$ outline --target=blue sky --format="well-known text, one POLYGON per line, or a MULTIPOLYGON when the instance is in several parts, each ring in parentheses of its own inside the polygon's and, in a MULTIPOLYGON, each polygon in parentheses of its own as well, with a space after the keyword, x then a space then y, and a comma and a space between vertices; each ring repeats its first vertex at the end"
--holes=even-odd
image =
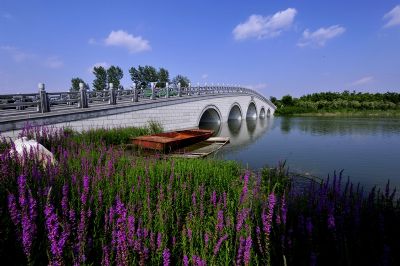
POLYGON ((93 78, 91 68, 95 65, 119 65, 124 71, 123 86, 131 84, 128 70, 131 66, 148 65, 167 68, 172 76, 183 74, 189 77, 193 84, 200 82, 248 85, 267 96, 280 97, 288 93, 295 96, 320 91, 341 91, 345 89, 370 92, 400 91, 400 0, 368 1, 265 1, 65 1, 18 1, 0 0, 0 93, 36 91, 38 82, 44 82, 49 91, 68 90, 72 77, 81 77, 91 85, 93 78))

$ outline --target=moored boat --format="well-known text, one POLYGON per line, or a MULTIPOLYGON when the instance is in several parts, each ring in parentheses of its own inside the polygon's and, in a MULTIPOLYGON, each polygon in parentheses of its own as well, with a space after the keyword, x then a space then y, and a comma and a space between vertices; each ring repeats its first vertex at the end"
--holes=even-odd
POLYGON ((194 144, 201 141, 205 140, 212 136, 214 132, 213 130, 195 129, 189 129, 191 130, 186 130, 155 134, 151 135, 137 137, 132 139, 133 143, 134 144, 146 149, 151 149, 160 151, 167 152, 190 145, 194 144))

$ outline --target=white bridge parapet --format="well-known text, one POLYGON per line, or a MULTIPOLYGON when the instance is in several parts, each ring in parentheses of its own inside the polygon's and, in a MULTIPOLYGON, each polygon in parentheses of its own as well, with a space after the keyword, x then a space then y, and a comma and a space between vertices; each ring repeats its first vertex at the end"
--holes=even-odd
MULTIPOLYGON (((0 104, 0 134, 13 136, 28 123, 32 125, 53 125, 57 127, 69 127, 79 131, 94 128, 108 128, 134 126, 145 126, 150 121, 159 122, 166 131, 198 127, 201 122, 225 122, 229 119, 262 118, 273 115, 276 108, 270 101, 257 92, 241 87, 219 86, 201 86, 183 88, 179 85, 169 85, 165 88, 156 89, 153 83, 150 90, 142 89, 137 89, 134 85, 132 90, 114 91, 111 83, 110 90, 103 92, 86 92, 82 85, 79 93, 46 93, 41 83, 39 93, 19 95, 19 101, 0 104), (94 93, 102 93, 103 96, 89 96, 94 93), (31 101, 22 101, 23 97, 30 97, 31 101), (56 101, 51 99, 57 95, 56 101)), ((16 95, 0 95, 0 99, 10 99, 16 95)))

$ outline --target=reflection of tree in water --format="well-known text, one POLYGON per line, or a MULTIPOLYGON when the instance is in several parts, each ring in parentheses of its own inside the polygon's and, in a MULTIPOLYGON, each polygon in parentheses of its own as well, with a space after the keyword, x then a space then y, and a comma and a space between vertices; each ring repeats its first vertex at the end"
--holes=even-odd
POLYGON ((289 133, 291 129, 292 119, 289 117, 283 117, 281 121, 281 131, 284 133, 289 133))
POLYGON ((248 131, 250 137, 252 137, 255 130, 256 129, 257 121, 256 119, 246 119, 246 123, 248 131))
POLYGON ((236 119, 234 120, 228 120, 227 124, 228 126, 229 132, 231 135, 232 136, 237 136, 240 132, 242 121, 241 119, 236 119))
MULTIPOLYGON (((323 118, 313 117, 311 118, 297 118, 290 121, 290 126, 297 128, 302 131, 320 135, 336 135, 359 134, 381 134, 388 135, 397 134, 400 130, 400 119, 376 118, 323 118)), ((282 119, 281 129, 283 127, 284 119, 282 119)), ((286 120, 285 123, 289 123, 286 120)))

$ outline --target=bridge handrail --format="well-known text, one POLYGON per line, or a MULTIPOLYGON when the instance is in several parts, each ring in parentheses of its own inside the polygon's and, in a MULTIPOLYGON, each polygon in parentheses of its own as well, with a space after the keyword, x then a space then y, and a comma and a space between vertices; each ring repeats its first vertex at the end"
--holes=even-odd
POLYGON ((44 84, 40 84, 40 89, 38 93, 10 94, 6 94, 0 95, 0 113, 4 112, 5 115, 6 110, 15 109, 19 112, 10 112, 10 116, 26 112, 32 113, 36 107, 36 111, 41 113, 50 112, 53 106, 57 106, 56 110, 60 110, 68 105, 70 109, 73 105, 77 104, 78 108, 86 108, 94 104, 97 106, 101 103, 115 105, 119 102, 128 101, 137 102, 141 100, 153 100, 165 98, 188 97, 192 97, 210 94, 228 94, 235 93, 253 95, 266 102, 276 110, 276 106, 268 99, 258 92, 252 89, 239 86, 223 85, 202 85, 198 84, 194 86, 190 85, 183 87, 179 84, 170 83, 166 83, 166 86, 160 88, 156 86, 156 82, 152 82, 149 87, 142 88, 135 85, 128 89, 114 89, 111 83, 108 89, 100 91, 87 91, 83 84, 80 84, 80 91, 54 92, 46 92, 44 88, 44 84))

